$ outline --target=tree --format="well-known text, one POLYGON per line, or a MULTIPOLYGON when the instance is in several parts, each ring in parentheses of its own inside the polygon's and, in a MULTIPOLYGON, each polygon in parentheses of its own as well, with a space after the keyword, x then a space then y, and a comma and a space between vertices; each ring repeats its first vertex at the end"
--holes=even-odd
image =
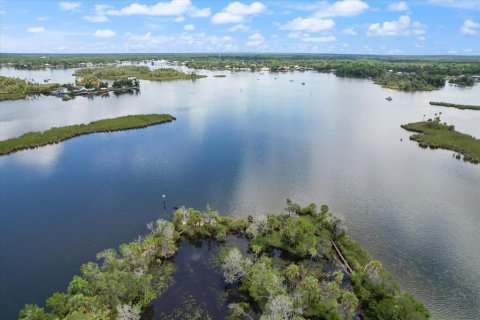
POLYGON ((355 315, 355 311, 358 306, 358 300, 354 293, 349 291, 347 291, 342 294, 341 298, 340 311, 341 314, 343 319, 348 319, 348 320, 352 319, 355 315))
POLYGON ((271 298, 268 302, 266 306, 266 314, 263 315, 269 320, 288 320, 293 318, 297 314, 301 312, 295 309, 293 303, 290 298, 286 295, 279 295, 271 298))
POLYGON ((118 305, 116 309, 117 311, 117 319, 120 320, 138 320, 141 318, 140 313, 141 313, 139 308, 135 306, 132 307, 132 306, 125 304, 121 305, 118 305))
POLYGON ((293 284, 296 279, 300 276, 300 270, 298 266, 294 263, 292 263, 285 268, 285 275, 291 284, 293 284))
POLYGON ((312 275, 309 275, 301 282, 300 286, 300 290, 303 302, 306 306, 310 305, 314 302, 320 297, 321 291, 318 281, 318 279, 312 275))
POLYGON ((237 282, 247 274, 246 265, 241 253, 237 248, 232 248, 228 253, 226 257, 225 257, 221 266, 225 280, 227 284, 233 284, 237 282))
POLYGON ((46 313, 45 314, 45 310, 37 305, 28 304, 20 311, 19 316, 19 320, 51 320, 55 319, 55 317, 46 313))

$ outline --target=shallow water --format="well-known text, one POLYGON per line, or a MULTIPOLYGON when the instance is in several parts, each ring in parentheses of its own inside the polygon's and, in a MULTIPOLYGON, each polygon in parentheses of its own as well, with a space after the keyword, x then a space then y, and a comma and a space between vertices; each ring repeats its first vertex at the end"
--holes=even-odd
MULTIPOLYGON (((28 100, 0 102, 0 139, 17 136, 25 132, 131 114, 169 113, 177 117, 177 121, 140 130, 83 136, 59 144, 0 157, 0 318, 13 319, 23 303, 39 303, 56 290, 63 290, 83 262, 94 259, 96 252, 130 240, 145 232, 145 224, 159 216, 169 217, 173 206, 183 205, 204 208, 207 203, 222 213, 236 215, 263 214, 282 210, 287 197, 302 203, 328 203, 333 212, 344 216, 351 235, 371 251, 397 278, 402 286, 430 307, 434 319, 474 319, 480 312, 480 166, 453 159, 452 152, 422 149, 408 139, 409 134, 399 126, 442 111, 442 120, 455 124, 457 130, 480 137, 480 112, 430 106, 427 101, 442 101, 476 105, 480 99, 480 86, 461 88, 450 86, 434 92, 405 93, 382 88, 367 80, 343 78, 311 72, 277 74, 227 73, 227 78, 210 77, 194 81, 152 82, 142 80, 140 94, 88 99, 81 96, 67 102, 52 96, 28 100), (164 211, 161 196, 165 193, 168 209, 164 211), (384 101, 385 96, 393 96, 393 102, 384 101)), ((49 78, 65 81, 74 70, 54 70, 49 78)), ((24 77, 41 79, 40 71, 29 71, 24 77)), ((2 75, 12 71, 0 69, 2 75)))

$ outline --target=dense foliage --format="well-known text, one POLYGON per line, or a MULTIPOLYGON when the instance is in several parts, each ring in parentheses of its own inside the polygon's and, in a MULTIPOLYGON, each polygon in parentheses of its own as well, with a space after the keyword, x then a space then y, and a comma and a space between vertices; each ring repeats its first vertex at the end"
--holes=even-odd
POLYGON ((251 237, 250 250, 255 254, 255 258, 244 257, 237 248, 228 248, 228 253, 222 253, 222 268, 226 283, 232 285, 237 285, 240 291, 244 293, 244 300, 236 302, 230 306, 232 319, 245 319, 245 315, 253 316, 257 307, 261 314, 260 319, 352 319, 356 316, 362 315, 366 319, 427 319, 429 314, 425 307, 411 296, 401 292, 398 285, 391 275, 383 269, 380 262, 373 260, 365 250, 347 236, 341 220, 330 213, 327 206, 322 206, 319 212, 314 204, 303 208, 289 200, 285 215, 270 215, 262 220, 253 218, 246 234, 251 237), (334 271, 324 271, 323 264, 338 261, 336 253, 332 248, 333 241, 338 244, 349 264, 354 267, 352 274, 339 268, 334 271), (280 249, 290 255, 288 259, 276 258, 268 254, 271 248, 280 249), (255 303, 251 306, 252 299, 255 303))
POLYGON ((53 83, 49 84, 41 84, 29 81, 25 79, 16 78, 10 77, 0 76, 0 100, 10 100, 21 99, 25 98, 27 94, 43 94, 47 95, 50 94, 52 89, 61 86, 58 84, 53 83))
POLYGON ((165 114, 149 114, 145 115, 132 115, 109 119, 105 119, 91 122, 91 123, 54 128, 41 132, 30 132, 16 138, 0 141, 0 155, 8 154, 20 150, 37 147, 60 142, 77 136, 100 132, 109 132, 133 129, 142 128, 175 120, 173 116, 165 114))
POLYGON ((451 150, 459 153, 458 158, 463 155, 465 161, 469 161, 473 163, 480 163, 480 140, 472 136, 455 131, 454 125, 450 125, 441 122, 440 117, 436 114, 434 120, 430 119, 427 121, 405 124, 400 127, 410 131, 417 132, 417 134, 410 136, 410 140, 417 141, 421 147, 434 149, 438 148, 451 150))
POLYGON ((459 77, 453 78, 449 80, 449 83, 451 83, 462 86, 473 86, 475 82, 474 78, 469 76, 464 75, 459 77))
POLYGON ((97 79, 107 79, 111 80, 126 79, 129 77, 134 77, 147 80, 165 80, 188 79, 195 79, 205 77, 194 73, 186 73, 170 68, 164 68, 152 70, 146 66, 120 66, 118 67, 85 68, 77 70, 74 75, 82 77, 93 77, 97 79))
POLYGON ((174 270, 174 265, 168 259, 177 251, 176 242, 179 236, 172 223, 164 220, 158 220, 147 225, 152 232, 143 239, 121 245, 119 251, 108 249, 97 254, 98 263, 89 262, 81 266, 81 275, 75 275, 69 285, 66 293, 55 292, 45 303, 51 312, 45 312, 44 308, 34 305, 27 305, 20 311, 19 319, 24 320, 82 319, 101 320, 113 319, 132 320, 139 320, 141 310, 161 293, 172 281, 171 275, 174 270))

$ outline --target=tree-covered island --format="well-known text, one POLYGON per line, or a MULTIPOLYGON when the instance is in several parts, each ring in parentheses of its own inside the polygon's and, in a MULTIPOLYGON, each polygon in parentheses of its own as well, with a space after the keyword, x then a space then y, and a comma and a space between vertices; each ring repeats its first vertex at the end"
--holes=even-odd
MULTIPOLYGON (((151 233, 136 241, 120 245, 119 250, 107 249, 97 254, 98 262, 89 262, 80 267, 80 275, 74 276, 65 293, 55 292, 46 302, 47 310, 37 305, 28 304, 20 311, 19 320, 79 319, 107 319, 138 320, 147 306, 164 292, 169 285, 174 285, 172 274, 175 268, 172 258, 178 250, 180 242, 189 239, 211 239, 223 243, 230 234, 242 237, 248 242, 248 253, 243 253, 239 248, 225 245, 212 265, 222 273, 225 281, 225 290, 236 291, 235 298, 228 306, 230 319, 259 319, 288 320, 317 319, 429 319, 429 311, 409 294, 402 292, 397 283, 378 261, 373 259, 368 252, 348 236, 341 220, 330 212, 328 206, 322 205, 318 211, 314 203, 305 208, 287 199, 286 213, 277 215, 253 216, 243 219, 221 216, 209 209, 203 212, 192 209, 179 208, 174 214, 172 221, 160 220, 146 224, 151 233), (282 251, 282 255, 274 255, 272 250, 282 251)), ((202 313, 190 319, 211 319, 202 313)))

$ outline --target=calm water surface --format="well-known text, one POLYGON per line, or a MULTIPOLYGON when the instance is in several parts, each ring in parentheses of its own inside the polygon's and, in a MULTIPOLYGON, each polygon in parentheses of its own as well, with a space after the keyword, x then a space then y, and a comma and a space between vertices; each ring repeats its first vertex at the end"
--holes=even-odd
MULTIPOLYGON (((469 88, 446 87, 434 92, 404 93, 382 88, 366 80, 337 78, 333 75, 313 73, 261 74, 247 73, 227 73, 227 78, 208 78, 195 81, 156 82, 142 81, 140 94, 88 99, 82 97, 66 102, 52 96, 27 100, 0 102, 0 140, 32 131, 130 114, 171 113, 178 121, 141 130, 84 136, 59 144, 0 157, 0 319, 13 319, 24 303, 40 303, 55 290, 63 290, 83 262, 94 259, 96 252, 144 234, 146 223, 160 216, 169 217, 173 206, 182 205, 204 208, 207 203, 222 213, 234 215, 263 214, 282 210, 287 197, 302 203, 328 203, 332 211, 345 217, 351 235, 371 251, 398 279, 403 289, 408 290, 428 306, 434 319, 477 319, 480 314, 480 166, 453 159, 450 151, 422 149, 408 139, 409 133, 400 128, 401 124, 442 112, 442 119, 455 125, 458 130, 480 137, 480 112, 428 106, 428 101, 444 101, 465 104, 479 104, 480 86, 469 88), (167 194, 168 209, 164 211, 161 196, 167 194), (383 99, 391 94, 392 103, 383 99)), ((71 83, 73 70, 23 71, 17 76, 71 83)), ((0 74, 14 74, 11 69, 1 69, 0 74)))

